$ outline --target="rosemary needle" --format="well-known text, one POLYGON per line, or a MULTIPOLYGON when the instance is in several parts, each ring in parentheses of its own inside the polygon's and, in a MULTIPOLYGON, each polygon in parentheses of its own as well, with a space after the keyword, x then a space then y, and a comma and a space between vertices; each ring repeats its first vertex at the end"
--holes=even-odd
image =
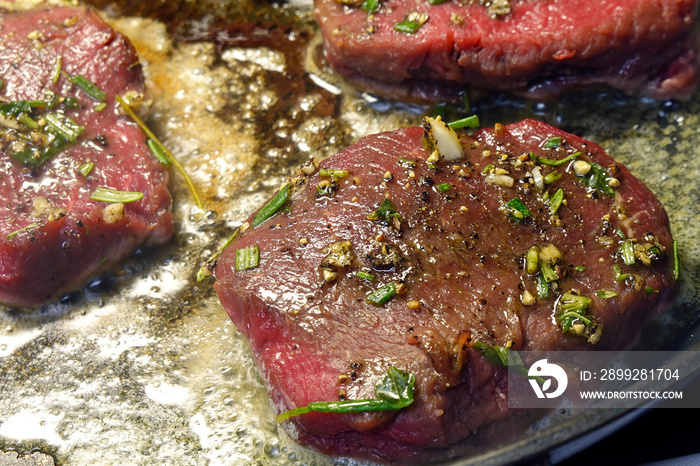
POLYGON ((153 140, 167 156, 172 164, 183 177, 198 208, 204 210, 204 205, 190 177, 182 165, 162 143, 155 135, 136 114, 131 108, 119 95, 115 95, 115 98, 122 107, 129 115, 141 128, 149 138, 153 140))

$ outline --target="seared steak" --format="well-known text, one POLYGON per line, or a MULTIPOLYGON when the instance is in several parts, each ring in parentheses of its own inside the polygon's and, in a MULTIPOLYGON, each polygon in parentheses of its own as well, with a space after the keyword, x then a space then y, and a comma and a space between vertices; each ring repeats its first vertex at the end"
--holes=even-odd
MULTIPOLYGON (((401 411, 345 414, 310 412, 283 422, 298 440, 329 454, 407 462, 438 458, 436 449, 449 446, 507 414, 505 369, 485 363, 475 343, 529 350, 566 350, 626 348, 637 339, 647 314, 668 305, 673 287, 673 243, 665 210, 649 189, 596 145, 540 122, 529 120, 460 136, 464 155, 444 145, 446 133, 424 145, 424 128, 414 127, 370 136, 322 162, 313 175, 301 173, 247 223, 220 256, 214 270, 218 295, 236 326, 246 336, 279 412, 317 402, 374 398, 374 388, 391 366, 416 375, 415 402, 401 411)), ((441 120, 429 122, 430 132, 439 130, 441 120)))
POLYGON ((445 93, 489 89, 503 90, 536 98, 550 97, 573 87, 605 84, 629 93, 642 93, 660 99, 689 96, 696 87, 698 62, 696 15, 698 7, 697 0, 609 0, 594 2, 579 0, 499 0, 491 2, 427 2, 415 0, 379 0, 376 12, 368 13, 370 2, 346 2, 338 0, 316 0, 315 17, 323 34, 327 59, 338 72, 360 85, 384 94, 405 95, 431 100, 445 98, 445 93), (408 19, 417 24, 424 22, 414 33, 397 31, 396 26, 408 19))
POLYGON ((30 306, 55 297, 68 290, 80 287, 89 276, 125 257, 142 243, 159 244, 168 241, 172 234, 171 197, 167 189, 168 172, 149 151, 141 130, 129 117, 119 113, 115 94, 136 102, 144 97, 143 76, 136 52, 127 39, 109 27, 94 11, 82 8, 45 7, 25 12, 4 12, 0 17, 0 123, 0 161, 2 169, 0 182, 0 302, 12 306, 30 306), (98 188, 143 194, 142 199, 130 202, 91 200, 98 188))

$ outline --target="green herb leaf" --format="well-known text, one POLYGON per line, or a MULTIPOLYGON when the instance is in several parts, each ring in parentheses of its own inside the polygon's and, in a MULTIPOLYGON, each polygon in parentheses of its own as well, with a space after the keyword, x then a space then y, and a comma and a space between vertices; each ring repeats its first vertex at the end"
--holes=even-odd
POLYGON ((561 173, 554 171, 549 173, 543 177, 543 180, 545 184, 552 184, 563 176, 561 173))
POLYGON ((563 191, 560 187, 555 193, 552 197, 549 202, 549 211, 550 215, 555 215, 559 209, 563 201, 564 195, 563 191))
MULTIPOLYGON (((60 151, 73 143, 83 132, 84 128, 60 111, 45 114, 42 119, 40 111, 45 111, 49 106, 48 101, 29 101, 24 100, 0 104, 0 113, 8 117, 12 117, 31 131, 39 131, 41 136, 37 137, 26 130, 11 130, 18 140, 18 144, 13 146, 9 152, 12 157, 21 162, 37 167, 41 165, 60 151), (41 126, 38 121, 42 121, 41 126)), ((51 98, 52 93, 47 93, 47 97, 51 98)))
POLYGON ((360 9, 370 14, 375 12, 378 9, 379 5, 379 1, 377 0, 364 0, 360 6, 360 9))
POLYGON ((67 98, 63 99, 62 103, 65 108, 72 109, 80 108, 82 106, 81 105, 77 99, 73 97, 65 97, 67 98))
POLYGON ((479 341, 475 341, 472 345, 478 350, 479 350, 485 359, 492 364, 499 365, 504 367, 508 367, 509 356, 508 358, 509 349, 505 347, 497 345, 489 345, 479 341))
POLYGON ((380 306, 384 304, 396 296, 397 292, 397 282, 390 282, 376 290, 368 295, 365 299, 368 303, 376 306, 380 306))
POLYGON ((19 100, 0 104, 0 113, 6 116, 11 117, 18 118, 22 114, 29 114, 33 108, 38 107, 46 106, 48 102, 41 100, 32 101, 24 100, 19 100))
POLYGON ((625 265, 633 265, 636 261, 633 243, 629 240, 625 240, 620 243, 620 253, 622 258, 625 265))
POLYGON ((455 130, 457 129, 470 128, 477 128, 480 123, 478 116, 474 115, 467 117, 448 123, 449 127, 455 130))
POLYGON ((540 265, 541 275, 544 280, 547 284, 551 283, 559 279, 559 277, 554 268, 547 262, 543 260, 540 260, 540 265))
POLYGON ((555 137, 551 137, 546 141, 542 147, 545 148, 558 148, 561 146, 562 142, 562 138, 558 136, 553 136, 555 137))
POLYGON ((70 81, 77 86, 92 98, 98 101, 104 101, 107 96, 105 92, 93 83, 86 78, 80 75, 69 76, 70 81))
POLYGON ((370 281, 374 281, 375 278, 374 275, 368 272, 363 271, 359 271, 355 274, 359 277, 363 279, 372 282, 370 281))
POLYGON ((19 234, 24 231, 28 231, 40 225, 36 222, 28 224, 24 227, 18 229, 8 234, 6 237, 8 240, 13 238, 19 234))
POLYGON ((389 409, 394 410, 398 410, 410 406, 413 401, 413 394, 415 382, 415 376, 411 373, 407 371, 400 371, 394 367, 390 367, 387 372, 386 376, 375 386, 375 392, 379 400, 386 404, 389 409))
POLYGON ((678 280, 680 277, 680 263, 678 249, 678 244, 677 240, 673 240, 673 269, 672 276, 674 280, 678 280))
POLYGON ((480 341, 476 341, 471 344, 483 355, 486 360, 492 364, 507 367, 512 370, 521 375, 538 380, 541 384, 544 381, 539 377, 528 377, 528 369, 526 369, 520 356, 516 351, 506 347, 497 345, 489 345, 480 341))
POLYGON ((153 156, 162 164, 166 166, 172 165, 171 161, 161 144, 160 144, 153 139, 147 137, 146 143, 153 156))
POLYGON ((581 155, 581 152, 577 152, 571 154, 563 159, 556 160, 538 156, 532 153, 530 154, 530 158, 532 158, 535 162, 551 166, 560 166, 565 164, 576 158, 581 155))
POLYGON ((492 164, 488 164, 490 165, 487 165, 483 168, 481 173, 484 174, 486 174, 491 171, 494 167, 494 165, 492 164))
POLYGON ((623 281, 630 277, 632 275, 628 273, 624 273, 619 265, 615 264, 613 265, 614 273, 614 277, 616 281, 623 281))
POLYGON ((51 80, 52 84, 56 84, 60 78, 62 65, 62 57, 58 56, 55 61, 54 70, 51 80))
POLYGON ((199 209, 204 209, 204 205, 192 180, 183 166, 162 143, 139 117, 122 97, 118 95, 115 95, 115 99, 124 110, 149 138, 153 139, 160 147, 167 156, 170 161, 176 169, 181 175, 185 181, 192 196, 196 204, 199 209))
POLYGON ((92 162, 88 162, 79 166, 78 169, 79 173, 86 178, 87 178, 93 169, 94 167, 94 163, 92 162))
POLYGON ((235 267, 236 271, 242 271, 257 268, 259 265, 260 254, 258 244, 235 250, 235 267))
POLYGON ((375 387, 375 393, 378 399, 350 400, 327 402, 320 401, 308 403, 309 405, 284 412, 277 416, 276 420, 280 422, 302 414, 311 412, 340 413, 353 413, 375 411, 393 411, 402 409, 411 405, 414 399, 415 377, 411 372, 399 370, 391 366, 384 377, 375 387))
POLYGON ((597 324, 595 320, 590 314, 586 312, 592 302, 591 298, 567 292, 560 297, 559 306, 560 311, 557 317, 562 332, 568 332, 577 335, 586 337, 589 343, 594 344, 599 340, 602 333, 602 325, 597 324))
POLYGON ((109 188, 101 187, 97 187, 90 196, 89 199, 97 201, 113 203, 128 203, 137 201, 143 198, 144 194, 140 192, 120 191, 109 188))
POLYGON ((252 221, 251 226, 254 228, 258 226, 273 216, 286 204, 290 197, 291 187, 290 183, 285 183, 276 194, 255 216, 252 221))
POLYGON ((435 186, 438 191, 441 192, 445 192, 452 189, 453 187, 451 184, 447 183, 443 183, 435 186))
POLYGON ((592 302, 592 300, 585 296, 578 295, 568 292, 562 295, 560 303, 561 309, 567 312, 571 311, 579 313, 585 311, 592 302))
POLYGON ((212 270, 215 263, 219 256, 223 253, 224 249, 230 245, 237 236, 239 232, 239 228, 237 228, 233 233, 221 247, 215 252, 212 255, 199 269, 197 275, 197 281, 199 282, 203 280, 206 276, 211 275, 212 270))
POLYGON ((613 177, 600 165, 594 162, 588 162, 591 166, 590 171, 582 177, 585 181, 585 185, 590 188, 607 195, 614 196, 614 190, 609 183, 613 177))
POLYGON ((45 118, 48 124, 47 129, 61 135, 68 142, 74 142, 83 132, 85 128, 79 125, 69 117, 61 112, 53 112, 45 115, 45 118))
POLYGON ((595 292, 597 296, 603 299, 608 299, 617 296, 618 294, 617 292, 608 290, 599 290, 595 292))
POLYGON ((392 202, 388 198, 384 198, 379 207, 379 208, 372 213, 366 217, 370 220, 376 221, 380 221, 390 223, 396 218, 400 219, 401 215, 396 209, 392 202))
POLYGON ((23 113, 24 114, 20 114, 17 118, 18 121, 23 124, 30 129, 37 129, 39 128, 39 124, 33 119, 28 115, 23 113))
POLYGON ((522 202, 519 198, 514 198, 509 201, 505 203, 506 211, 511 218, 517 222, 520 222, 527 217, 531 217, 531 213, 529 210, 522 202))
POLYGON ((404 20, 394 25, 394 29, 399 32, 410 34, 417 32, 420 28, 428 19, 428 14, 424 13, 416 12, 411 12, 404 20))
POLYGON ((538 296, 543 299, 550 297, 550 288, 549 284, 545 279, 543 274, 539 274, 537 278, 537 284, 536 284, 538 296))

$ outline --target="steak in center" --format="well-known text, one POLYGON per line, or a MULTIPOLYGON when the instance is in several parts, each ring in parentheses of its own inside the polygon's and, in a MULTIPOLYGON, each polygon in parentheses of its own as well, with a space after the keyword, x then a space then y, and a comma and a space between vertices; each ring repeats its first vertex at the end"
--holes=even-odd
POLYGON ((225 309, 248 341, 279 413, 320 401, 332 402, 375 398, 374 389, 391 367, 415 375, 415 400, 409 407, 396 411, 352 413, 309 412, 283 422, 295 438, 328 454, 402 462, 435 460, 451 446, 509 414, 505 368, 486 363, 478 346, 499 346, 522 350, 624 349, 637 340, 647 314, 667 308, 673 294, 673 243, 665 210, 651 191, 595 144, 532 119, 459 137, 459 146, 447 149, 441 120, 427 120, 426 128, 412 127, 365 137, 354 145, 323 161, 313 174, 308 166, 262 209, 248 220, 218 258, 214 269, 216 290, 225 309))

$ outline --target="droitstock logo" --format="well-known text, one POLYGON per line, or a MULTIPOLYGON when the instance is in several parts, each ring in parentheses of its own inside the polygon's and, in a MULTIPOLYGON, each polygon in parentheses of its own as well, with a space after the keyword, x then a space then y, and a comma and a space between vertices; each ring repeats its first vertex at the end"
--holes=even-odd
POLYGON ((547 359, 541 359, 532 364, 528 372, 529 382, 538 398, 555 398, 561 396, 566 389, 568 382, 568 378, 566 372, 558 365, 553 363, 549 363, 547 359), (556 387, 552 388, 552 379, 556 380, 556 387), (548 391, 553 388, 553 391, 548 391))

